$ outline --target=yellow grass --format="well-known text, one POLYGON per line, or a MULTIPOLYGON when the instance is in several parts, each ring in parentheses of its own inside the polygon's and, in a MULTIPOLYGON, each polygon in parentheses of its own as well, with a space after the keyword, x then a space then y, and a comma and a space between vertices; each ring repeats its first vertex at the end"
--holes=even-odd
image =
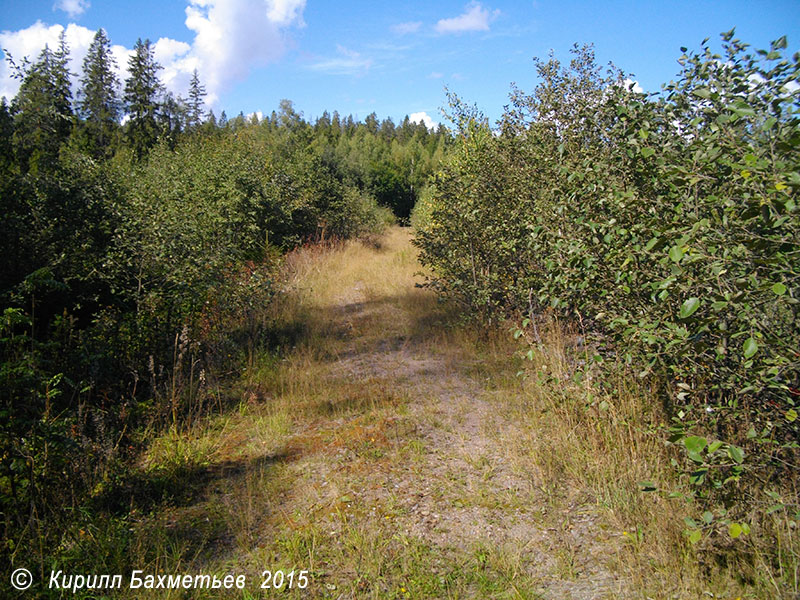
MULTIPOLYGON (((246 573, 249 590, 191 595, 195 597, 262 598, 258 585, 263 569, 309 570, 310 587, 283 591, 283 596, 325 598, 737 598, 767 598, 797 590, 797 580, 778 589, 769 581, 775 571, 757 576, 759 532, 752 532, 752 563, 711 564, 684 540, 682 517, 692 510, 685 502, 639 491, 638 481, 649 480, 664 488, 679 488, 659 426, 664 418, 652 393, 622 375, 599 392, 588 380, 574 381, 575 364, 568 348, 570 336, 554 323, 531 361, 523 361, 507 326, 491 330, 464 323, 456 306, 441 303, 431 291, 416 286, 423 281, 408 230, 394 227, 375 245, 351 242, 332 248, 303 248, 287 256, 283 298, 264 310, 285 343, 277 351, 264 349, 241 376, 239 408, 207 419, 186 432, 172 431, 153 442, 141 465, 145 477, 160 478, 165 490, 160 509, 136 522, 130 561, 138 568, 178 572, 246 573)), ((797 552, 796 534, 786 530, 780 542, 797 552)), ((153 598, 183 597, 175 592, 153 592, 153 598)))

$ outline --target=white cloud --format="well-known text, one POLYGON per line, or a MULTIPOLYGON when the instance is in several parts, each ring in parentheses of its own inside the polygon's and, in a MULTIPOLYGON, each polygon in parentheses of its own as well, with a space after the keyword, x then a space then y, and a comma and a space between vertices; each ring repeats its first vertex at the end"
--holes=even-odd
MULTIPOLYGON (((8 51, 17 65, 21 65, 25 57, 34 63, 46 45, 53 50, 57 49, 61 33, 66 30, 66 40, 70 50, 70 60, 69 67, 71 72, 80 73, 82 69, 82 64, 95 33, 87 28, 71 23, 66 29, 61 25, 46 26, 40 20, 27 28, 13 32, 7 31, 0 32, 0 47, 8 51)), ((20 82, 12 77, 13 73, 7 62, 3 60, 0 64, 0 96, 5 96, 9 101, 16 95, 20 82)))
MULTIPOLYGON (((199 60, 191 54, 192 47, 187 43, 169 38, 161 38, 152 46, 155 60, 163 67, 158 76, 168 90, 184 95, 189 86, 189 82, 194 69, 200 70, 199 60)), ((123 65, 127 65, 127 57, 123 65)))
POLYGON ((435 129, 438 125, 425 111, 410 114, 408 119, 412 122, 424 124, 428 129, 435 129))
POLYGON ((626 78, 623 82, 626 89, 627 89, 636 93, 644 93, 644 89, 640 86, 639 82, 628 78, 626 78))
POLYGON ((440 79, 443 77, 443 73, 434 71, 435 72, 431 72, 428 76, 428 78, 433 79, 440 79))
MULTIPOLYGON (((186 26, 195 33, 190 55, 195 58, 200 77, 208 92, 208 100, 211 105, 221 92, 233 82, 245 78, 252 68, 264 65, 279 58, 285 50, 286 43, 282 29, 294 25, 303 27, 302 13, 305 7, 305 0, 190 0, 186 10, 186 26)), ((183 69, 190 67, 187 62, 183 69)))
POLYGON ((489 31, 489 22, 499 15, 501 11, 497 10, 490 13, 490 11, 477 2, 472 2, 465 7, 465 12, 457 17, 439 20, 434 29, 439 33, 445 34, 452 33, 459 33, 469 31, 489 31))
POLYGON ((53 7, 54 11, 56 9, 61 10, 67 13, 69 17, 74 18, 84 13, 90 6, 90 2, 87 0, 57 0, 53 7))
POLYGON ((159 63, 171 63, 187 54, 191 50, 191 46, 187 43, 169 38, 160 38, 153 46, 154 56, 159 63))
POLYGON ((307 0, 266 0, 268 7, 268 16, 271 21, 282 26, 288 26, 294 23, 300 26, 304 26, 302 15, 307 0))
POLYGON ((416 21, 414 22, 407 22, 396 24, 391 27, 392 31, 400 35, 404 35, 414 33, 420 29, 422 25, 422 21, 416 21))
MULTIPOLYGON (((155 58, 163 68, 159 75, 168 90, 176 94, 186 95, 193 70, 197 69, 201 80, 207 91, 206 104, 213 105, 225 89, 234 82, 245 78, 252 69, 278 59, 286 49, 285 28, 304 26, 302 15, 307 0, 187 0, 185 26, 195 35, 191 43, 162 37, 153 46, 155 58)), ((24 30, 0 32, 0 48, 7 48, 18 64, 25 56, 34 61, 46 44, 53 48, 57 46, 59 34, 65 29, 62 25, 47 26, 39 21, 24 30)), ((71 55, 71 71, 80 74, 82 63, 95 32, 71 23, 66 29, 71 55)), ((0 94, 10 99, 16 94, 20 83, 11 77, 12 73, 4 60, 0 66, 0 94)), ((132 51, 116 44, 111 48, 119 69, 118 76, 122 83, 127 77, 127 63, 132 51)), ((88 8, 88 2, 84 0, 60 0, 56 6, 65 10, 65 6, 88 8)))
POLYGON ((357 52, 337 44, 337 56, 322 59, 310 65, 310 69, 336 75, 355 75, 362 74, 372 67, 372 60, 363 56, 357 52))

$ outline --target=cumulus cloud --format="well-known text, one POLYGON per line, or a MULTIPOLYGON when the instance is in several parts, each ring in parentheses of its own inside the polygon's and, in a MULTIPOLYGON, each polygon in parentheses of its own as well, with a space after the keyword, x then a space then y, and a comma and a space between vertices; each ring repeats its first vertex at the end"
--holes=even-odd
MULTIPOLYGON (((153 45, 155 58, 163 68, 159 76, 168 89, 177 94, 186 95, 193 70, 197 69, 201 80, 208 93, 205 101, 212 106, 224 90, 234 82, 245 78, 251 70, 277 59, 284 53, 287 45, 286 32, 287 28, 304 26, 302 15, 307 0, 187 0, 185 25, 194 36, 190 43, 163 37, 153 45)), ((0 48, 6 48, 18 63, 26 56, 34 61, 46 44, 53 48, 57 46, 59 34, 65 29, 62 25, 46 26, 38 20, 34 25, 19 31, 0 33, 0 48)), ((82 63, 95 32, 74 24, 66 26, 67 38, 71 52, 71 71, 81 73, 82 63)), ((10 99, 16 94, 20 83, 14 79, 4 60, 0 66, 0 94, 10 99)), ((127 63, 132 51, 121 46, 113 46, 112 52, 118 64, 120 81, 127 78, 127 63)), ((86 0, 60 0, 56 6, 66 11, 66 7, 88 7, 86 0)))
POLYGON ((438 125, 425 111, 410 114, 408 119, 412 122, 424 124, 428 129, 435 129, 438 125))
POLYGON ((363 56, 358 52, 349 49, 341 45, 337 45, 337 55, 332 57, 323 58, 313 63, 309 66, 310 69, 336 75, 355 75, 362 74, 368 70, 372 65, 372 60, 363 56))
POLYGON ((245 78, 251 69, 264 65, 279 58, 285 50, 286 41, 282 30, 292 25, 303 26, 302 13, 305 7, 305 0, 190 0, 186 10, 186 26, 195 33, 190 55, 195 59, 200 76, 209 93, 208 101, 212 104, 218 94, 233 82, 245 78))
POLYGON ((414 33, 420 29, 422 25, 422 21, 416 21, 414 22, 406 22, 397 24, 391 27, 392 31, 400 35, 404 35, 414 33))
POLYGON ((638 81, 633 80, 627 77, 623 82, 626 89, 633 91, 635 93, 644 93, 643 89, 640 85, 638 81))
MULTIPOLYGON (((39 21, 27 28, 13 32, 6 31, 0 32, 0 48, 7 50, 14 60, 16 64, 21 65, 25 57, 34 62, 46 46, 53 50, 58 47, 60 34, 65 31, 67 43, 70 49, 70 59, 69 68, 72 73, 81 73, 82 64, 95 33, 87 28, 73 24, 68 25, 66 29, 61 25, 48 26, 39 21)), ((16 95, 20 82, 13 78, 13 71, 5 60, 0 63, 0 96, 4 96, 9 100, 16 95)))
MULTIPOLYGON (((189 82, 194 69, 200 70, 201 66, 198 59, 191 52, 192 48, 188 43, 168 38, 160 38, 152 47, 156 62, 163 67, 158 76, 167 89, 175 93, 184 95, 189 86, 189 82)), ((127 65, 127 58, 123 64, 127 65)))
POLYGON ((491 12, 485 8, 478 2, 472 2, 465 7, 465 12, 456 17, 439 20, 435 26, 435 30, 439 33, 443 34, 458 33, 472 31, 488 31, 490 21, 497 17, 501 11, 497 10, 491 12))
POLYGON ((61 10, 67 13, 69 17, 74 18, 84 13, 90 6, 90 2, 87 0, 58 0, 54 5, 54 10, 56 9, 61 10))

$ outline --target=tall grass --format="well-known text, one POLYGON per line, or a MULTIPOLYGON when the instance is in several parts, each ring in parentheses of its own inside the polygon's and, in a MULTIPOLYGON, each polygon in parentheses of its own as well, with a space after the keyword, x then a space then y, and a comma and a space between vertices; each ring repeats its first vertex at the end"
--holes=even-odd
MULTIPOLYGON (((288 255, 281 283, 285 298, 262 308, 260 319, 272 325, 271 344, 258 349, 233 387, 218 392, 235 400, 185 426, 152 436, 132 481, 129 507, 108 519, 89 514, 67 536, 74 569, 127 573, 133 568, 162 573, 246 573, 251 586, 245 591, 200 592, 192 597, 256 598, 263 569, 309 569, 312 587, 283 591, 287 597, 417 598, 554 598, 569 585, 589 585, 579 560, 590 545, 595 563, 611 568, 618 587, 596 593, 594 597, 679 598, 789 597, 797 588, 788 571, 797 567, 798 536, 779 515, 757 527, 719 563, 720 552, 686 542, 683 519, 692 510, 685 500, 642 490, 641 481, 652 482, 659 490, 686 491, 688 483, 675 475, 661 428, 665 420, 657 395, 622 370, 602 377, 581 359, 582 340, 555 321, 540 329, 540 342, 525 360, 507 325, 489 328, 464 321, 458 311, 415 284, 421 280, 408 231, 392 227, 378 244, 354 242, 302 248, 288 255), (525 514, 550 545, 517 547, 490 538, 440 543, 414 535, 409 528, 417 517, 391 483, 421 490, 427 487, 454 511, 460 506, 496 511, 510 522, 525 514), (493 420, 485 423, 495 454, 504 458, 501 466, 483 452, 465 455, 466 464, 490 481, 500 467, 531 483, 529 487, 499 492, 451 472, 445 481, 432 469, 433 457, 450 453, 419 433, 427 426, 451 431, 469 444, 457 411, 451 421, 432 391, 456 381, 468 393, 460 402, 488 402, 493 420), (402 366, 423 359, 435 367, 433 376, 402 366), (590 529, 579 536, 572 535, 573 525, 588 514, 590 529), (781 563, 772 561, 774 546, 781 548, 781 563), (377 493, 385 480, 391 491, 377 493)), ((162 589, 149 598, 180 597, 162 589)))
MULTIPOLYGON (((678 450, 665 442, 667 418, 657 387, 649 388, 626 369, 604 369, 601 381, 596 379, 601 373, 582 362, 586 354, 575 350, 576 335, 557 322, 551 322, 542 334, 540 343, 527 357, 522 390, 500 389, 496 401, 499 410, 519 423, 525 433, 508 445, 509 453, 517 468, 530 473, 537 485, 559 510, 581 503, 596 505, 603 517, 598 534, 621 542, 622 552, 613 553, 616 571, 631 582, 631 588, 643 597, 794 597, 800 590, 800 540, 789 514, 773 513, 771 518, 759 519, 753 510, 751 534, 721 545, 718 537, 707 535, 696 546, 688 543, 686 518, 696 514, 689 477, 681 477, 672 465, 678 450)), ((714 519, 724 515, 726 507, 721 505, 714 509, 714 519)), ((741 487, 742 497, 763 491, 741 487)))

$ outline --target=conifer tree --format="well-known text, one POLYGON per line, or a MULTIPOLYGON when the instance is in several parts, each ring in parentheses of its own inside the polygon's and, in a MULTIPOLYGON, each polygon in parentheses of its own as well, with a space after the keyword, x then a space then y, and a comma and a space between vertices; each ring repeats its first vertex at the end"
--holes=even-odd
POLYGON ((13 128, 13 120, 10 108, 7 103, 6 98, 2 97, 0 100, 0 178, 10 168, 13 163, 13 148, 12 144, 13 128))
POLYGON ((381 122, 380 129, 380 134, 384 140, 384 141, 389 142, 394 138, 395 132, 395 126, 391 118, 388 118, 381 122))
POLYGON ((111 44, 103 29, 98 29, 83 64, 83 76, 78 94, 78 105, 79 115, 84 119, 90 153, 97 157, 108 154, 119 123, 121 108, 119 96, 119 81, 114 71, 116 63, 111 52, 111 44))
POLYGON ((16 69, 18 77, 22 79, 19 91, 12 103, 12 111, 15 116, 14 146, 22 172, 50 167, 57 158, 60 146, 69 138, 73 124, 72 99, 68 66, 69 52, 64 33, 62 31, 58 50, 53 52, 46 45, 34 64, 25 63, 16 69))
POLYGON ((149 38, 143 42, 140 37, 134 48, 134 53, 129 60, 129 76, 125 83, 124 98, 129 118, 126 128, 126 137, 136 156, 140 158, 151 147, 157 142, 159 131, 158 115, 159 111, 159 97, 164 87, 157 76, 161 66, 156 62, 149 38))
POLYGON ((206 90, 200 81, 197 69, 195 69, 190 82, 188 106, 188 115, 187 124, 190 129, 198 126, 202 123, 203 118, 204 98, 206 95, 206 90))
POLYGON ((330 132, 331 122, 330 116, 327 110, 323 112, 322 116, 318 118, 314 126, 315 132, 328 136, 330 132))
POLYGON ((379 126, 377 115, 374 111, 366 117, 365 121, 365 125, 368 131, 373 135, 377 133, 379 126))

